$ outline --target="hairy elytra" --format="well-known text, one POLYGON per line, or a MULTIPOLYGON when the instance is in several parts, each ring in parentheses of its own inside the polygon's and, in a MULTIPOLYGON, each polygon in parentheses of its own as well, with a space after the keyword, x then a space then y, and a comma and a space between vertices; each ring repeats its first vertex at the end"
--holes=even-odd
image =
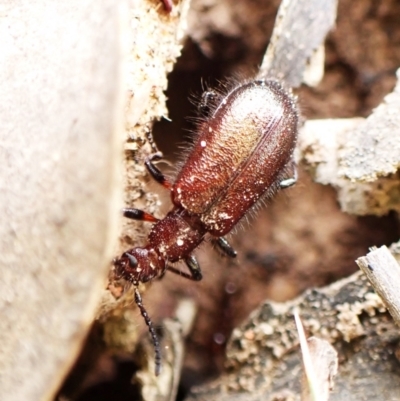
POLYGON ((293 152, 297 139, 299 115, 295 99, 277 80, 256 80, 239 84, 223 95, 203 96, 203 100, 209 98, 213 99, 208 115, 199 125, 195 143, 178 174, 174 183, 170 183, 153 163, 161 157, 157 154, 147 158, 145 165, 155 180, 171 191, 173 209, 161 220, 137 209, 124 209, 125 217, 154 223, 145 245, 128 250, 114 261, 116 277, 125 279, 135 286, 135 300, 147 324, 154 343, 156 356, 155 371, 159 373, 161 365, 161 358, 158 339, 150 318, 147 313, 137 288, 138 284, 149 281, 170 271, 192 280, 201 280, 202 276, 200 266, 192 253, 208 235, 228 256, 236 256, 235 252, 223 236, 230 232, 246 213, 254 207, 260 199, 269 199, 277 190, 293 185, 297 177, 293 157, 293 152), (182 271, 170 264, 181 261, 186 263, 189 272, 182 271))
POLYGON ((292 96, 285 92, 280 83, 272 80, 249 82, 236 87, 223 98, 209 118, 199 127, 198 138, 184 165, 180 171, 171 191, 173 203, 190 213, 201 215, 200 219, 208 232, 216 236, 222 236, 228 233, 251 207, 263 196, 269 196, 276 190, 279 179, 292 156, 297 135, 298 116, 297 109, 292 96))

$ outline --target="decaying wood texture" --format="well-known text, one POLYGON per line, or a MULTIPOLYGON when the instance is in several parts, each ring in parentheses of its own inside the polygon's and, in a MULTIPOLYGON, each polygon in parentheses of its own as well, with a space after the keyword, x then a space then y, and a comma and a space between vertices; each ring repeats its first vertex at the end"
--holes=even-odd
MULTIPOLYGON (((30 3, 3 1, 0 23, 2 55, 0 66, 2 105, 1 109, 0 156, 2 170, 0 174, 0 208, 3 216, 0 226, 0 268, 1 272, 0 301, 2 310, 1 329, 0 400, 52 400, 77 357, 95 316, 102 295, 103 299, 98 315, 111 308, 115 300, 105 289, 112 259, 116 253, 122 202, 123 138, 130 137, 129 149, 139 150, 145 142, 145 124, 166 113, 164 91, 167 84, 166 76, 179 53, 180 42, 186 19, 180 17, 188 6, 188 1, 182 1, 170 16, 163 11, 161 1, 120 1, 49 3, 41 1, 30 3)), ((129 185, 138 188, 137 180, 143 179, 143 164, 131 161, 128 175, 136 175, 129 185)), ((129 191, 131 199, 138 197, 139 190, 129 191)))
POLYGON ((400 181, 397 172, 400 161, 400 119, 398 111, 400 107, 400 69, 396 75, 398 80, 392 93, 388 94, 381 105, 365 120, 361 118, 333 120, 311 120, 306 122, 299 139, 299 158, 312 174, 316 182, 333 185, 338 190, 338 197, 342 210, 348 213, 359 215, 384 215, 393 210, 399 211, 400 206, 398 200, 400 192, 400 181))
POLYGON ((341 157, 341 166, 340 175, 349 180, 359 182, 370 182, 375 181, 380 177, 388 176, 396 173, 400 165, 400 117, 399 113, 400 105, 400 68, 396 73, 397 79, 397 83, 393 91, 385 97, 383 101, 372 113, 367 119, 354 130, 348 138, 346 148, 342 150, 341 157))
POLYGON ((400 267, 398 263, 387 247, 384 246, 380 248, 373 247, 367 255, 357 259, 357 263, 369 280, 377 293, 379 294, 393 318, 397 325, 400 326, 400 267))
POLYGON ((122 66, 124 47, 121 39, 124 23, 124 0, 117 7, 113 1, 87 1, 49 2, 43 1, 28 2, 2 1, 0 24, 1 47, 0 72, 0 90, 2 102, 0 109, 0 211, 0 306, 2 313, 0 321, 0 399, 11 401, 51 400, 77 357, 90 327, 107 277, 118 231, 118 210, 122 204, 121 175, 122 120, 124 99, 122 66))
MULTIPOLYGON (((157 195, 145 190, 147 177, 144 166, 144 160, 149 154, 154 153, 153 145, 149 140, 154 121, 168 117, 168 111, 166 107, 166 97, 164 92, 167 88, 167 76, 170 72, 182 48, 190 0, 184 0, 174 7, 172 13, 168 14, 163 10, 161 2, 143 1, 137 1, 128 9, 128 23, 129 29, 125 35, 124 40, 129 49, 127 57, 124 64, 126 76, 125 138, 124 181, 124 204, 137 207, 156 214, 161 202, 157 195)), ((129 221, 121 218, 123 225, 119 246, 114 250, 115 256, 144 240, 146 235, 145 225, 139 222, 129 221)), ((108 311, 115 313, 115 296, 119 298, 122 289, 110 287, 110 291, 104 291, 102 302, 98 312, 98 317, 102 318, 108 311)), ((128 295, 124 300, 127 305, 131 303, 132 298, 128 295)))
POLYGON ((193 390, 187 401, 216 400, 222 401, 231 399, 252 401, 261 400, 300 400, 301 366, 301 356, 298 337, 294 325, 293 310, 297 308, 308 336, 315 336, 328 341, 337 350, 339 357, 339 367, 330 400, 395 399, 400 389, 398 368, 397 351, 400 334, 390 315, 386 311, 385 306, 364 275, 359 272, 324 289, 310 290, 296 300, 281 304, 267 301, 251 314, 247 321, 234 331, 228 345, 227 352, 226 371, 217 381, 193 390))

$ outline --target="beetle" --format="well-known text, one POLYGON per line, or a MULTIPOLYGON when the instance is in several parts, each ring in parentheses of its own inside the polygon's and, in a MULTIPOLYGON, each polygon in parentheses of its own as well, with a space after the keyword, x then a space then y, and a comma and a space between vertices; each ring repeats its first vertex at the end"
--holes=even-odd
POLYGON ((173 209, 161 220, 139 209, 128 208, 123 211, 124 217, 154 223, 144 246, 130 249, 114 261, 115 275, 133 284, 135 293, 135 301, 148 327, 155 349, 155 374, 159 374, 161 366, 161 354, 158 338, 150 318, 143 304, 138 285, 152 280, 169 271, 191 280, 198 281, 202 279, 202 272, 193 252, 208 236, 228 256, 235 257, 236 253, 224 237, 234 228, 241 219, 263 199, 270 199, 276 191, 293 185, 297 179, 296 167, 292 159, 298 132, 299 114, 295 97, 276 80, 272 79, 245 81, 236 85, 225 93, 205 92, 200 103, 202 110, 208 110, 197 128, 197 138, 174 182, 170 182, 153 163, 161 159, 159 152, 146 159, 145 166, 153 178, 170 192, 173 209), (185 261, 188 271, 184 272, 170 264, 185 261))

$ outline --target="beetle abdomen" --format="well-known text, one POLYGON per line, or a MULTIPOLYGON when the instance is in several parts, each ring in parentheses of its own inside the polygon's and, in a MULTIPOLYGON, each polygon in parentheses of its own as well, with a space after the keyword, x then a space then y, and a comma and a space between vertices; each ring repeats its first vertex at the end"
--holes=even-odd
POLYGON ((175 204, 194 214, 202 214, 201 219, 208 231, 217 236, 226 234, 263 195, 271 193, 276 188, 278 179, 291 159, 297 136, 298 124, 298 114, 295 102, 291 94, 287 93, 277 81, 255 81, 238 86, 225 96, 209 118, 201 127, 198 138, 172 189, 172 199, 175 204))

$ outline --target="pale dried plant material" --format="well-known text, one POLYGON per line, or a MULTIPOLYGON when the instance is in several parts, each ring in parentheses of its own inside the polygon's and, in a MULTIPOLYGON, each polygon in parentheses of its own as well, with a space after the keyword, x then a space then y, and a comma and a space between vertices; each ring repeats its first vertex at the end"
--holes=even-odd
POLYGON ((301 388, 302 388, 301 397, 301 401, 328 401, 330 392, 333 387, 333 377, 337 374, 338 366, 338 356, 336 351, 328 341, 316 337, 306 338, 303 326, 300 317, 297 307, 294 312, 294 316, 296 323, 303 360, 303 372, 301 388))
MULTIPOLYGON (((161 206, 157 194, 147 192, 143 197, 143 188, 146 174, 143 162, 146 156, 152 152, 151 146, 148 141, 148 137, 153 121, 168 115, 165 92, 168 83, 167 75, 171 70, 182 49, 186 28, 186 23, 190 0, 184 0, 177 2, 171 13, 164 12, 162 3, 140 0, 134 0, 127 12, 128 22, 123 35, 124 43, 128 50, 128 54, 124 60, 126 101, 125 110, 125 142, 124 147, 126 151, 124 174, 124 185, 125 189, 124 204, 132 206, 140 202, 146 210, 153 213, 161 206)), ((139 241, 146 235, 142 224, 130 222, 121 218, 123 226, 120 238, 120 246, 114 250, 114 254, 118 254, 134 242, 139 241)), ((122 314, 122 310, 115 311, 115 297, 119 298, 122 292, 122 288, 115 288, 111 283, 109 290, 105 291, 98 312, 98 319, 103 317, 108 313, 115 314, 122 314)), ((122 298, 121 302, 129 305, 132 301, 132 294, 122 298)))
POLYGON ((333 185, 338 190, 338 198, 342 210, 348 213, 359 215, 383 215, 392 210, 400 211, 400 205, 398 201, 400 190, 400 181, 397 172, 400 162, 400 69, 397 74, 398 82, 393 92, 386 96, 381 105, 366 119, 361 118, 328 120, 311 120, 306 122, 299 135, 298 157, 313 175, 316 182, 333 185))
POLYGON ((356 262, 360 268, 368 278, 376 291, 382 299, 397 325, 400 326, 400 268, 399 264, 386 246, 382 246, 381 248, 372 247, 370 252, 365 256, 358 258, 356 262))
POLYGON ((163 13, 161 1, 157 7, 156 3, 143 0, 134 0, 129 11, 129 28, 125 38, 130 49, 126 64, 127 72, 127 87, 128 95, 126 113, 126 128, 128 136, 134 141, 140 139, 144 141, 144 134, 148 128, 146 126, 154 120, 169 115, 165 104, 166 98, 164 91, 168 88, 167 74, 172 71, 173 66, 181 52, 183 39, 185 35, 187 14, 189 9, 190 0, 184 0, 177 2, 171 13, 163 13))
MULTIPOLYGON (((336 19, 337 5, 337 0, 313 2, 283 0, 279 9, 270 43, 263 60, 258 75, 259 77, 272 76, 282 80, 287 85, 293 88, 300 86, 304 79, 308 65, 313 57, 315 62, 318 58, 318 50, 322 45, 328 32, 333 28, 336 19)), ((321 78, 321 70, 316 74, 318 78, 311 79, 309 70, 307 73, 307 79, 316 81, 321 78)))
POLYGON ((119 29, 125 25, 125 1, 70 1, 66 2, 2 2, 0 24, 1 47, 0 68, 0 90, 2 99, 0 141, 0 209, 3 217, 0 222, 0 306, 2 313, 0 324, 0 399, 11 401, 52 400, 62 381, 75 361, 93 321, 96 309, 105 284, 118 232, 118 210, 122 202, 122 189, 120 175, 124 99, 122 61, 125 55, 119 29))
POLYGON ((372 114, 349 135, 346 147, 341 153, 341 168, 339 172, 340 175, 352 181, 361 182, 372 182, 381 177, 396 173, 400 165, 400 69, 396 73, 397 79, 397 83, 392 93, 388 94, 380 105, 374 110, 372 114))
POLYGON ((316 182, 326 185, 332 185, 337 191, 341 210, 347 213, 358 215, 386 215, 390 210, 400 211, 400 206, 398 202, 399 182, 397 175, 390 175, 386 177, 382 177, 373 182, 354 182, 344 178, 339 173, 341 160, 340 155, 341 150, 346 147, 347 140, 352 134, 354 129, 365 120, 361 118, 352 118, 354 119, 314 120, 307 121, 300 132, 297 152, 298 158, 311 174, 316 182))
MULTIPOLYGON (((352 276, 321 289, 309 290, 297 299, 285 303, 265 302, 239 327, 235 329, 227 346, 227 360, 225 373, 216 381, 193 390, 187 401, 220 401, 231 400, 234 396, 237 401, 293 400, 300 401, 301 361, 298 349, 299 341, 294 324, 293 311, 296 307, 301 310, 302 322, 308 334, 324 340, 335 347, 339 355, 346 355, 335 378, 335 387, 330 396, 331 400, 340 401, 344 400, 377 399, 384 392, 386 399, 395 399, 400 389, 395 368, 398 363, 394 356, 400 336, 398 328, 362 272, 358 272, 352 276), (357 322, 357 329, 347 327, 344 322, 357 322), (364 381, 368 376, 368 384, 364 381)), ((333 364, 326 363, 325 379, 329 381, 330 374, 335 372, 335 350, 327 351, 327 360, 333 364)))
POLYGON ((323 78, 325 70, 325 46, 321 45, 314 51, 311 57, 310 57, 303 75, 303 80, 304 84, 310 87, 316 87, 320 83, 323 78))

